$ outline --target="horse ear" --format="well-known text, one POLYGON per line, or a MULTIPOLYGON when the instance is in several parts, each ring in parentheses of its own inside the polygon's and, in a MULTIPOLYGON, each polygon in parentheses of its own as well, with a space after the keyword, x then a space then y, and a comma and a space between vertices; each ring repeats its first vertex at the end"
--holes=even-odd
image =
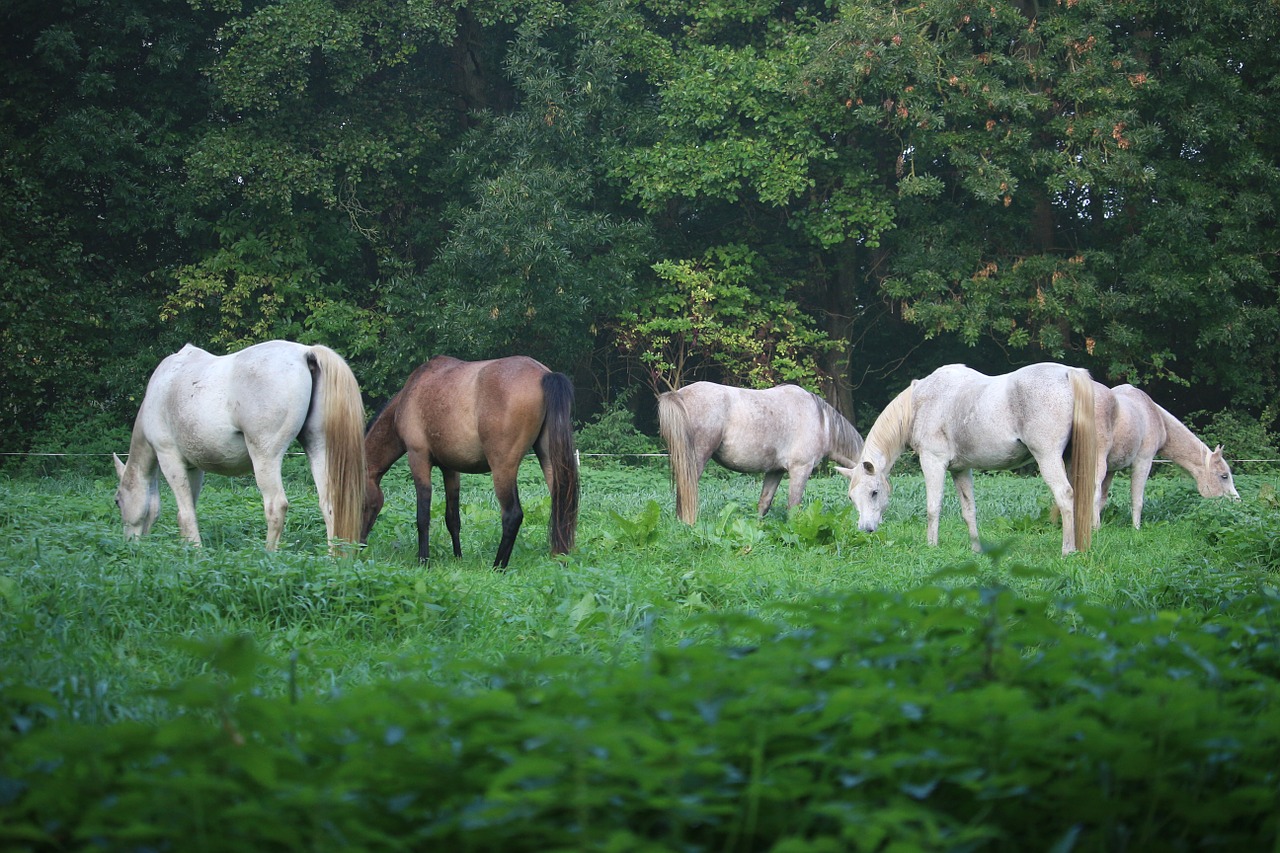
POLYGON ((862 465, 864 472, 868 475, 875 476, 875 466, 871 461, 867 460, 863 460, 862 465))
POLYGON ((125 468, 125 464, 117 454, 113 453, 113 458, 116 471, 118 478, 123 479, 125 468))
POLYGON ((836 471, 846 477, 852 479, 856 472, 854 469, 848 468, 837 465, 834 466, 836 471))

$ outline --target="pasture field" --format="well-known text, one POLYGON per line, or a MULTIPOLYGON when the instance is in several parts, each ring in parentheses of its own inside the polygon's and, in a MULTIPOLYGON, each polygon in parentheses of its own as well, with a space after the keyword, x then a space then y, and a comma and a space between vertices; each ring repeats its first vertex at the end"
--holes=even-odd
POLYGON ((1241 502, 1201 501, 1189 478, 1167 472, 1150 480, 1142 531, 1130 528, 1127 480, 1118 478, 1091 551, 1062 558, 1045 485, 1035 476, 977 474, 978 523, 990 550, 973 555, 952 492, 947 496, 938 549, 924 546, 923 481, 899 475, 884 525, 873 536, 858 532, 841 476, 818 472, 790 519, 779 502, 763 523, 753 519, 760 478, 708 471, 696 528, 676 522, 665 464, 632 467, 584 459, 577 549, 561 559, 547 555, 547 492, 532 460, 520 472, 525 520, 507 573, 491 570, 500 526, 488 478, 463 477, 463 558, 452 558, 437 486, 430 565, 417 565, 412 486, 401 462, 383 480, 388 500, 364 550, 329 558, 313 489, 301 458, 289 457, 285 474, 291 507, 280 552, 264 553, 261 501, 251 479, 209 478, 199 504, 204 549, 181 543, 167 486, 155 532, 139 544, 122 541, 111 473, 0 479, 0 847, 11 849, 942 850, 1276 848, 1280 831, 1280 474, 1238 475, 1241 502))

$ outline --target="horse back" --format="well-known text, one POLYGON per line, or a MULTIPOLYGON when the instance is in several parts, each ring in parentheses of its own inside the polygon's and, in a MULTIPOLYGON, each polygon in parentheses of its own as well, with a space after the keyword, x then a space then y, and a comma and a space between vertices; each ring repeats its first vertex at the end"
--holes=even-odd
POLYGON ((819 463, 831 450, 828 416, 834 416, 814 394, 796 385, 781 385, 766 389, 737 388, 699 381, 678 391, 692 429, 696 431, 695 443, 726 468, 745 473, 785 470, 819 463))
POLYGON ((471 362, 438 355, 416 370, 400 393, 395 416, 399 435, 409 450, 427 454, 434 464, 465 473, 487 473, 497 459, 524 456, 541 430, 546 411, 542 380, 551 370, 534 359, 522 356, 471 362))
POLYGON ((312 382, 304 345, 272 340, 226 356, 216 356, 190 345, 163 360, 151 377, 138 418, 146 438, 159 453, 177 453, 188 466, 216 473, 239 475, 253 470, 245 438, 247 434, 265 446, 285 448, 300 433, 310 406, 312 382))
POLYGON ((1117 469, 1129 466, 1138 458, 1153 458, 1166 443, 1167 433, 1165 423, 1159 408, 1145 392, 1128 383, 1111 389, 1116 408, 1115 423, 1116 444, 1123 453, 1113 454, 1123 459, 1123 464, 1116 464, 1117 469))
POLYGON ((1068 367, 1047 362, 1025 367, 1007 374, 989 376, 962 365, 947 365, 919 381, 913 393, 915 412, 910 443, 919 453, 931 453, 946 459, 950 469, 979 468, 987 469, 1014 468, 1026 463, 1038 451, 1062 453, 1070 440, 1074 402, 1068 367))

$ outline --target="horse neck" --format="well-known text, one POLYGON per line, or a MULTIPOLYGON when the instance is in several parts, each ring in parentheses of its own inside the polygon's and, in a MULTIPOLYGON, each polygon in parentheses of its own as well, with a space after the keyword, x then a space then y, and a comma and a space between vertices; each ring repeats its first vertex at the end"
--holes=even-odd
POLYGON ((375 418, 366 431, 365 442, 366 463, 369 476, 378 479, 406 452, 406 447, 398 431, 396 424, 396 413, 402 396, 398 393, 375 418))
POLYGON ((863 439, 851 422, 827 403, 819 399, 827 420, 829 455, 842 465, 852 466, 860 456, 864 445, 863 439))
POLYGON ((158 458, 153 445, 146 438, 140 425, 136 422, 132 432, 128 456, 125 464, 123 485, 131 486, 135 483, 144 487, 148 487, 157 482, 159 473, 158 458))
POLYGON ((912 399, 913 388, 909 386, 895 398, 877 418, 866 438, 861 457, 874 463, 886 476, 908 445, 915 414, 912 399))
POLYGON ((1160 452, 1169 459, 1196 477, 1204 470, 1206 459, 1210 452, 1208 447, 1187 427, 1179 420, 1163 408, 1156 406, 1164 423, 1167 435, 1165 444, 1160 448, 1160 452))

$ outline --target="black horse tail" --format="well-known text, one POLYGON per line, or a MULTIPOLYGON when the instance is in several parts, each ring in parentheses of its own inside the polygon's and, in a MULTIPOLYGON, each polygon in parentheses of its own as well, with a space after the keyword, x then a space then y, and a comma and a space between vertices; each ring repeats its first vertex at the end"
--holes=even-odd
POLYGON ((552 372, 543 376, 542 382, 546 411, 541 437, 544 451, 544 459, 551 499, 551 514, 548 536, 553 554, 567 553, 574 546, 579 508, 579 478, 571 415, 574 393, 573 385, 565 374, 552 372))

